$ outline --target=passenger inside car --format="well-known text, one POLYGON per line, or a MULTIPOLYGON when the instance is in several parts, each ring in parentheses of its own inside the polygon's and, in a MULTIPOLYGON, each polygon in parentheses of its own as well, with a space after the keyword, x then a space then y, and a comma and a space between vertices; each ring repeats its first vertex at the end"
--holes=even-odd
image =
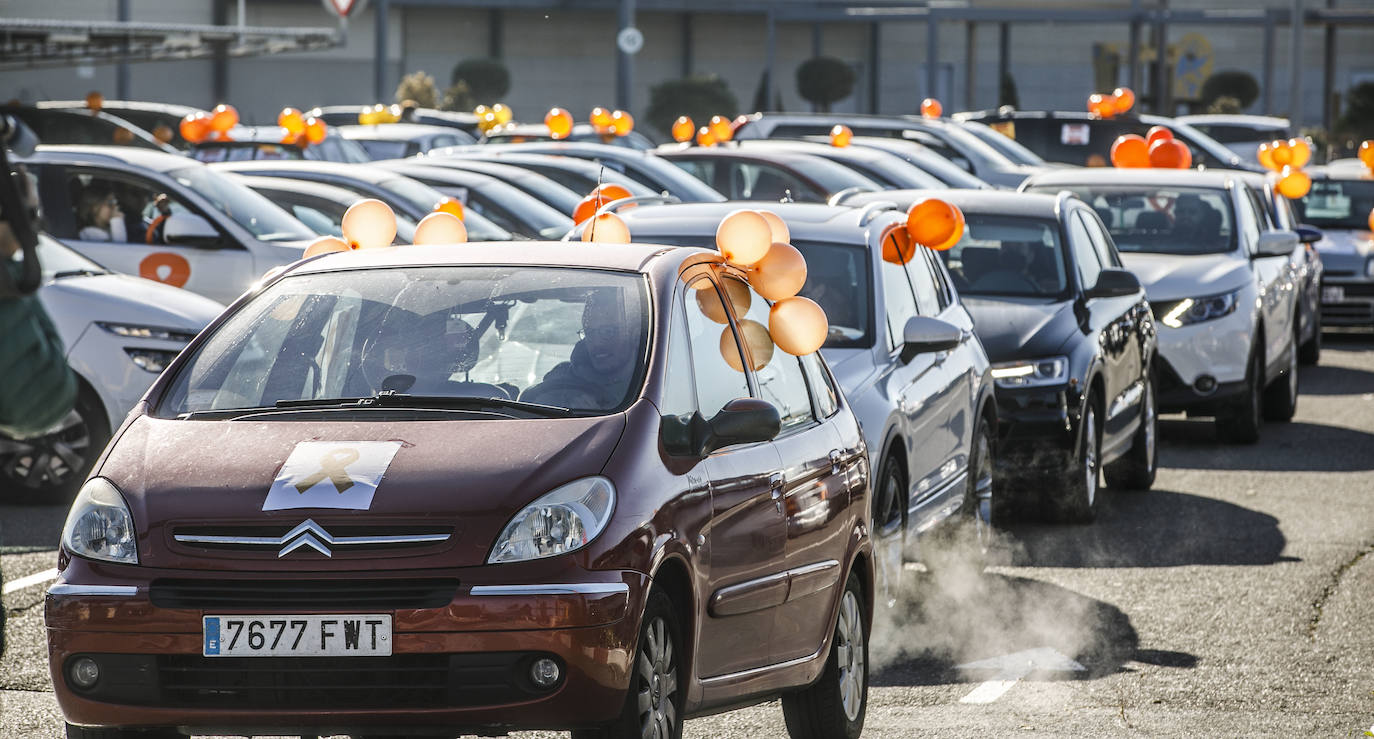
POLYGON ((605 288, 591 293, 583 307, 581 338, 574 347, 569 360, 555 367, 546 374, 541 383, 525 390, 520 400, 570 408, 613 408, 624 398, 635 366, 632 355, 635 347, 633 317, 627 315, 619 289, 605 288))
POLYGON ((88 241, 112 241, 116 232, 122 237, 125 228, 122 217, 117 219, 118 203, 110 190, 106 187, 94 184, 83 189, 80 193, 77 206, 77 221, 80 227, 78 238, 88 241))
POLYGON ((1174 205, 1173 237, 1181 240, 1192 242, 1210 243, 1218 239, 1221 221, 1220 214, 1195 194, 1181 194, 1174 205))

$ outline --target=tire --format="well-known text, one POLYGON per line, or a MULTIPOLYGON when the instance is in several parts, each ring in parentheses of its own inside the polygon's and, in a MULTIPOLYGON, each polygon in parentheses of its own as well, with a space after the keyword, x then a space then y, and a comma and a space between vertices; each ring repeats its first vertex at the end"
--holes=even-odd
POLYGON ((619 717, 604 727, 572 731, 572 739, 679 739, 682 733, 682 711, 685 681, 681 673, 682 631, 673 602, 665 593, 656 587, 650 590, 642 620, 625 703, 619 717))
POLYGON ((160 729, 89 728, 75 726, 68 723, 66 727, 66 739, 183 739, 184 735, 172 728, 160 729))
MULTIPOLYGON (((1262 417, 1262 384, 1263 372, 1262 359, 1256 350, 1250 358, 1250 368, 1247 374, 1245 390, 1240 397, 1233 400, 1215 417, 1215 427, 1218 438, 1225 442, 1233 443, 1254 444, 1259 440, 1262 417)), ((1260 345, 1257 338, 1254 344, 1257 351, 1260 345)))
POLYGON ((60 423, 40 437, 21 441, 0 437, 0 492, 0 499, 13 503, 30 504, 60 504, 69 502, 85 478, 110 437, 110 429, 103 405, 95 392, 83 383, 79 389, 74 407, 60 423))
POLYGON ((811 687, 782 696, 782 707, 786 726, 790 739, 858 739, 862 732, 865 717, 868 691, 868 643, 869 619, 865 611, 865 598, 857 575, 851 571, 845 585, 828 660, 819 679, 811 687))
POLYGON ((905 469, 900 457, 890 453, 884 462, 878 478, 880 485, 874 507, 873 531, 875 535, 883 537, 900 534, 904 519, 904 511, 905 469))
POLYGON ((1284 371, 1266 388, 1263 401, 1263 416, 1266 420, 1278 422, 1289 422, 1295 414, 1298 400, 1298 376, 1299 356, 1298 335, 1296 329, 1293 338, 1293 345, 1288 353, 1290 358, 1284 371))
POLYGON ((1142 398, 1142 421, 1134 436, 1130 450, 1121 458, 1105 467, 1104 475, 1109 488, 1144 491, 1152 486, 1156 476, 1158 462, 1157 405, 1152 371, 1146 375, 1144 392, 1142 398))
POLYGON ((1322 326, 1320 310, 1316 310, 1312 316, 1313 330, 1312 337, 1302 344, 1299 349, 1299 360, 1303 365, 1310 366, 1319 364, 1322 347, 1322 326))
POLYGON ((1101 432, 1097 397, 1093 394, 1088 396, 1084 402, 1076 453, 1069 468, 1065 472, 1064 483, 1053 499, 1052 511, 1056 521, 1070 523, 1089 523, 1095 519, 1100 498, 1101 456, 1101 432))

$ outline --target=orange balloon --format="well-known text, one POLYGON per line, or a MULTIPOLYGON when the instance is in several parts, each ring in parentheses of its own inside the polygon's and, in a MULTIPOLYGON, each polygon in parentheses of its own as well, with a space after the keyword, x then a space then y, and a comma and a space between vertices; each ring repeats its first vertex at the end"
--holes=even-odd
POLYGON ((318 144, 325 140, 327 136, 327 125, 321 120, 312 116, 305 119, 305 128, 304 135, 307 141, 311 144, 318 144))
POLYGON ((686 116, 679 116, 672 126, 671 132, 674 140, 680 143, 687 142, 691 140, 696 129, 695 125, 691 118, 686 116))
POLYGON ((1288 166, 1293 162, 1293 153, 1291 148, 1287 141, 1281 140, 1276 140, 1270 143, 1271 157, 1275 165, 1280 168, 1288 166))
POLYGON ((202 111, 185 116, 179 125, 179 129, 183 139, 190 143, 201 143, 211 132, 209 116, 202 111))
POLYGON ((1369 168, 1374 171, 1374 140, 1364 140, 1361 144, 1358 150, 1358 158, 1369 168))
POLYGON ((414 245, 467 243, 467 229, 461 220, 450 213, 436 211, 425 216, 416 226, 413 239, 414 245))
POLYGON ((1374 231, 1374 210, 1372 208, 1367 222, 1369 226, 1371 231, 1374 231))
POLYGON ((134 136, 130 130, 121 127, 113 130, 112 135, 113 142, 118 145, 127 145, 133 142, 134 136))
POLYGON ((919 106, 923 117, 930 118, 937 118, 941 117, 943 110, 941 103, 937 100, 933 98, 924 98, 919 106))
POLYGON ((733 128, 729 119, 721 116, 713 116, 710 120, 708 126, 717 143, 727 142, 733 139, 733 128))
POLYGON ((1148 151, 1148 144, 1144 138, 1135 134, 1126 134, 1118 137, 1111 147, 1110 154, 1111 161, 1114 166, 1122 168, 1146 168, 1150 166, 1148 151))
POLYGON ((464 206, 458 199, 451 197, 446 197, 436 203, 432 212, 437 212, 446 213, 457 217, 460 221, 464 219, 464 206))
POLYGON ((1184 143, 1169 138, 1168 140, 1158 140, 1151 144, 1148 151, 1150 166, 1157 168, 1163 168, 1186 169, 1191 167, 1191 152, 1184 143))
POLYGON ((1268 170, 1277 171, 1282 168, 1274 162, 1272 155, 1272 148, 1270 143, 1261 143, 1257 150, 1257 159, 1260 164, 1268 170))
POLYGON ((152 132, 155 139, 160 142, 165 144, 171 142, 174 136, 173 130, 165 124, 159 123, 154 128, 152 132))
POLYGON ((1174 136, 1171 130, 1163 126, 1156 125, 1150 128, 1145 138, 1148 144, 1153 145, 1156 141, 1163 140, 1173 140, 1174 136))
POLYGON ((236 110, 232 105, 220 104, 215 107, 212 113, 210 122, 212 130, 219 132, 226 132, 239 123, 239 116, 236 110))
POLYGON ((86 107, 93 112, 101 110, 103 106, 104 99, 102 94, 97 91, 90 91, 85 98, 86 107))
MULTIPOLYGON (((752 304, 752 298, 749 290, 745 283, 731 277, 725 277, 719 281, 727 299, 737 314, 741 316, 747 313, 752 304)), ((717 297, 717 293, 712 289, 697 289, 696 299, 698 306, 706 317, 714 322, 722 324, 728 323, 728 318, 723 305, 717 297)))
POLYGON ((932 198, 913 203, 907 211, 907 230, 915 243, 934 249, 947 248, 955 243, 962 234, 963 220, 962 215, 957 207, 945 201, 932 198))
POLYGON ((611 112, 599 106, 592 109, 589 117, 589 121, 595 130, 599 133, 603 133, 609 130, 611 125, 611 112))
POLYGON ((757 211, 741 209, 734 211, 723 218, 718 227, 715 240, 719 250, 728 262, 741 266, 753 265, 764 257, 772 245, 771 229, 767 220, 757 211))
POLYGON ((549 110, 544 119, 544 123, 548 128, 552 139, 559 140, 565 138, 572 132, 573 124, 573 119, 570 113, 562 108, 556 107, 549 110))
POLYGON ((586 226, 582 235, 582 241, 587 242, 610 243, 622 243, 627 244, 631 242, 631 235, 628 227, 620 217, 612 213, 603 213, 594 217, 586 226))
POLYGON ((797 356, 809 354, 821 348, 828 334, 828 320, 822 308, 816 303, 804 297, 796 296, 777 302, 771 307, 769 315, 769 332, 775 344, 785 352, 797 356))
POLYGON ((304 251, 302 258, 309 258, 321 254, 335 252, 341 252, 350 250, 349 244, 338 238, 333 236, 321 236, 309 244, 304 251))
POLYGON ((1283 196, 1291 200, 1303 198, 1309 191, 1311 186, 1311 178, 1299 169, 1291 166, 1285 166, 1281 172, 1281 176, 1276 188, 1283 196))
POLYGON ((771 239, 773 243, 790 243, 790 230, 783 220, 773 212, 765 210, 756 211, 767 220, 770 227, 771 239))
POLYGON ((905 264, 911 261, 915 254, 916 244, 912 239, 909 231, 904 223, 897 223, 887 227, 880 238, 880 242, 882 246, 882 254, 884 261, 895 264, 905 264))
POLYGON ((1093 115, 1104 119, 1113 117, 1116 113, 1116 100, 1114 96, 1109 94, 1105 95, 1096 93, 1089 96, 1088 103, 1088 109, 1093 115))
POLYGON ((795 296, 805 284, 807 274, 807 268, 804 256, 794 247, 786 243, 774 242, 763 258, 752 267, 749 276, 749 283, 763 297, 774 302, 795 296))
POLYGON ((1118 87, 1112 92, 1115 99, 1115 112, 1118 114, 1124 114, 1130 111, 1134 106, 1136 99, 1134 92, 1129 87, 1118 87))
MULTIPOLYGON (((767 328, 756 321, 749 319, 742 319, 737 323, 752 360, 752 369, 757 371, 768 365, 774 354, 775 346, 767 328)), ((729 366, 740 372, 744 372, 733 333, 728 326, 722 330, 719 342, 719 348, 723 358, 729 366)))
POLYGON ((632 193, 622 186, 614 183, 604 183, 595 189, 578 204, 573 213, 573 221, 579 224, 589 218, 608 203, 618 200, 632 197, 632 193))
POLYGON ((294 136, 299 136, 305 132, 305 120, 300 111, 292 107, 287 107, 280 110, 277 120, 278 125, 283 128, 290 134, 294 136))
POLYGON ((852 141, 853 134, 850 128, 842 124, 838 124, 830 130, 830 142, 832 146, 841 148, 849 146, 852 141))
POLYGON ((630 113, 618 110, 612 113, 610 127, 615 136, 626 136, 633 130, 634 124, 634 120, 630 113))
POLYGON ((1296 169, 1303 167, 1311 160, 1311 150, 1310 146, 1305 139, 1297 138, 1290 138, 1287 143, 1291 156, 1290 166, 1296 169))
POLYGON ((703 126, 697 131, 696 142, 698 146, 709 147, 716 145, 717 141, 714 135, 708 126, 703 126))

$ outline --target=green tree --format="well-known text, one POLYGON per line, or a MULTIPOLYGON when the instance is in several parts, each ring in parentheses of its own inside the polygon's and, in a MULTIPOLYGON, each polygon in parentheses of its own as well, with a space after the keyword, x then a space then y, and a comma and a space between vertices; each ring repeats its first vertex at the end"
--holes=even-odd
POLYGON ((452 85, 445 90, 439 109, 447 111, 466 112, 473 110, 476 104, 467 84, 461 81, 452 85))
POLYGON ((499 102, 509 92, 511 81, 508 69, 500 60, 489 58, 469 58, 461 61, 454 67, 451 80, 453 86, 463 82, 476 104, 490 105, 499 102))
POLYGON ((999 96, 999 107, 1004 106, 1010 106, 1013 108, 1019 108, 1019 98, 1016 83, 1012 76, 1009 72, 1000 79, 999 96))
POLYGON ((855 74, 852 67, 838 58, 819 56, 807 60, 799 66, 796 73, 798 90, 801 97, 814 105, 821 112, 829 112, 832 104, 847 97, 852 94, 855 81, 855 74))
POLYGON ((717 115, 733 118, 738 112, 738 101, 724 80, 714 74, 666 81, 652 87, 650 91, 650 103, 645 115, 647 122, 666 139, 671 131, 673 122, 680 116, 687 115, 699 126, 704 125, 712 116, 717 115))
POLYGON ((1220 96, 1212 101, 1205 109, 1205 112, 1209 114, 1239 114, 1243 112, 1243 108, 1237 98, 1230 96, 1220 96))
POLYGON ((1346 109, 1337 124, 1337 129, 1343 137, 1359 140, 1374 138, 1374 82, 1364 82, 1351 89, 1346 95, 1346 109))
POLYGON ((1258 99, 1260 92, 1259 82, 1250 73, 1239 70, 1225 70, 1213 74, 1204 81, 1201 89, 1199 103, 1204 109, 1222 97, 1231 97, 1237 100, 1242 110, 1248 107, 1258 99))
POLYGON ((426 108, 436 108, 438 103, 438 91, 433 77, 422 71, 417 71, 403 77, 395 93, 394 99, 396 103, 402 103, 408 100, 414 101, 417 107, 426 108))

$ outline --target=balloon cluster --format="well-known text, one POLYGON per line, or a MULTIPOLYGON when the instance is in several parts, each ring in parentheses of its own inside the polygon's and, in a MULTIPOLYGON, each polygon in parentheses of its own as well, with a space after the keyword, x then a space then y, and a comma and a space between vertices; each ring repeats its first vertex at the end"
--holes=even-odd
MULTIPOLYGON (((375 199, 364 199, 355 203, 346 210, 341 223, 343 237, 323 236, 310 243, 303 252, 303 259, 326 253, 390 247, 395 239, 397 230, 395 214, 386 203, 375 199)), ((466 229, 460 217, 436 206, 436 210, 423 218, 416 227, 413 244, 420 245, 465 243, 467 239, 466 229)))
POLYGON ((497 103, 491 106, 479 105, 472 111, 477 118, 477 126, 484 134, 510 122, 513 116, 512 110, 507 106, 501 103, 497 103))
POLYGON ((611 111, 598 106, 593 108, 589 116, 589 122, 598 135, 607 140, 628 135, 634 129, 634 119, 628 112, 620 110, 611 111))
POLYGON ((1095 118, 1110 119, 1130 111, 1133 107, 1136 99, 1133 91, 1127 87, 1118 87, 1111 93, 1106 94, 1096 93, 1089 95, 1087 103, 1087 109, 1095 118))
POLYGON ((942 104, 936 99, 932 98, 924 98, 920 105, 920 110, 923 117, 928 118, 937 118, 941 117, 943 110, 942 104))
POLYGON ((232 105, 220 104, 209 113, 201 111, 184 116, 179 125, 181 135, 187 142, 195 144, 203 142, 213 134, 219 140, 231 140, 227 132, 239 123, 239 115, 232 105))
POLYGON ((957 206, 939 199, 932 198, 914 202, 909 208, 904 222, 890 225, 882 234, 880 238, 883 259, 889 263, 904 264, 914 258, 916 245, 939 251, 949 250, 962 238, 966 224, 964 216, 957 206))
MULTIPOLYGON (((314 115, 307 115, 292 107, 286 107, 281 110, 277 118, 277 124, 284 130, 280 143, 303 147, 321 143, 327 136, 327 127, 323 121, 314 115)), ((319 112, 315 109, 312 113, 319 112)))
POLYGON ((626 188, 620 185, 612 183, 604 183, 599 185, 581 201, 577 204, 572 215, 575 224, 581 224, 610 202, 626 198, 632 197, 632 193, 626 188))
POLYGON ((1304 197, 1311 188, 1311 178, 1301 169, 1311 160, 1311 146, 1305 139, 1291 138, 1287 140, 1277 139, 1268 143, 1263 143, 1258 147, 1257 156, 1259 163, 1266 168, 1278 174, 1276 188, 1278 192, 1291 200, 1304 197))
POLYGON ((1111 163, 1119 168, 1150 168, 1187 169, 1192 166, 1192 155, 1187 145, 1175 139, 1172 131, 1162 126, 1151 127, 1144 138, 1135 134, 1120 135, 1113 144, 1110 150, 1111 163))
POLYGON ((362 106, 358 116, 358 123, 362 125, 373 125, 399 122, 401 118, 401 107, 397 105, 386 106, 381 103, 377 103, 371 106, 362 106))
POLYGON ((731 141, 736 130, 747 120, 747 116, 740 116, 734 120, 725 116, 717 115, 712 116, 707 124, 697 128, 692 118, 684 115, 677 118, 671 127, 671 135, 676 142, 685 144, 694 141, 698 146, 709 147, 731 141))

